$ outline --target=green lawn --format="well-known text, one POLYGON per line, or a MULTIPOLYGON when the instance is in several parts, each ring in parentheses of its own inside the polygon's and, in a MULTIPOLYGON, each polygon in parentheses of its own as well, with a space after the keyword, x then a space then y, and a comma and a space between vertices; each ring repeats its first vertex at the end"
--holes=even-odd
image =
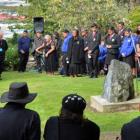
MULTIPOLYGON (((89 102, 90 98, 90 96, 95 95, 100 95, 102 92, 103 87, 104 79, 103 77, 96 79, 90 79, 87 77, 73 78, 69 78, 58 76, 47 76, 45 73, 41 74, 31 72, 22 74, 21 73, 13 72, 5 72, 7 73, 3 73, 3 79, 0 83, 0 94, 7 90, 9 86, 10 83, 16 81, 27 81, 30 88, 30 92, 37 92, 38 96, 35 101, 28 105, 28 107, 32 109, 37 111, 40 115, 42 124, 42 130, 44 127, 45 123, 49 116, 56 115, 58 115, 61 105, 61 100, 64 95, 71 93, 77 93, 81 95, 89 102)), ((112 113, 98 113, 92 112, 88 107, 85 112, 85 117, 86 117, 96 122, 100 127, 102 132, 116 131, 120 131, 121 125, 129 121, 133 118, 139 115, 140 113, 139 111, 124 112, 112 113)), ((3 104, 0 105, 3 106, 3 104)))

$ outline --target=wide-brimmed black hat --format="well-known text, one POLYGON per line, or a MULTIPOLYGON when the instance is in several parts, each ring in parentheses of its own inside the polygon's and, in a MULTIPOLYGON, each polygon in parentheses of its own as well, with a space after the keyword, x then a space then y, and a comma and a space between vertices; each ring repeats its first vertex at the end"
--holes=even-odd
POLYGON ((70 111, 74 113, 81 114, 83 114, 83 112, 86 106, 86 102, 84 98, 76 94, 70 94, 66 96, 65 96, 62 101, 62 108, 70 111))
POLYGON ((30 94, 29 91, 28 87, 26 82, 18 82, 20 83, 15 82, 13 83, 11 83, 9 89, 9 91, 4 93, 3 94, 0 99, 0 100, 2 103, 9 102, 20 103, 25 104, 33 101, 37 95, 38 94, 34 93, 30 94))

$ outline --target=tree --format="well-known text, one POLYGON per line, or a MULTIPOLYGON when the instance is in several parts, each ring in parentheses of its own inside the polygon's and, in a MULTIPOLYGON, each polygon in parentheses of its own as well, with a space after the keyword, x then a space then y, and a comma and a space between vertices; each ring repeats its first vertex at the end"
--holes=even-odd
POLYGON ((28 10, 23 11, 21 11, 31 19, 35 16, 43 16, 46 21, 46 27, 49 31, 60 30, 64 28, 66 28, 70 29, 75 27, 79 28, 84 27, 88 28, 93 22, 97 22, 101 25, 104 30, 108 24, 109 23, 115 22, 124 17, 127 13, 127 8, 125 8, 124 4, 123 6, 119 5, 118 7, 118 4, 116 0, 67 0, 30 0, 28 1, 32 4, 26 9, 28 10))

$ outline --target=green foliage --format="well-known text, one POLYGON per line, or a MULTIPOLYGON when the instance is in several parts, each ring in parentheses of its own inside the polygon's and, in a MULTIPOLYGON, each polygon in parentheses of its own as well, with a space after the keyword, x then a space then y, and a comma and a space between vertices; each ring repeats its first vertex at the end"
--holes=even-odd
POLYGON ((9 46, 7 51, 6 54, 5 61, 5 65, 6 65, 8 69, 17 70, 18 64, 18 54, 17 45, 17 41, 18 35, 16 34, 14 34, 12 39, 9 39, 8 42, 8 46, 9 46))
POLYGON ((66 0, 30 0, 31 6, 27 7, 26 10, 21 8, 20 9, 21 13, 28 16, 31 19, 36 16, 42 16, 46 20, 45 29, 49 32, 53 32, 54 30, 58 30, 58 31, 65 28, 71 29, 76 27, 79 28, 84 27, 89 28, 92 23, 95 22, 99 23, 102 27, 103 30, 107 27, 108 23, 113 23, 121 19, 126 15, 128 11, 127 7, 124 6, 126 5, 120 5, 114 0, 66 0))
POLYGON ((130 22, 129 26, 133 29, 135 30, 138 24, 140 24, 140 6, 136 6, 138 7, 134 7, 136 8, 134 9, 129 13, 128 18, 130 21, 130 22))

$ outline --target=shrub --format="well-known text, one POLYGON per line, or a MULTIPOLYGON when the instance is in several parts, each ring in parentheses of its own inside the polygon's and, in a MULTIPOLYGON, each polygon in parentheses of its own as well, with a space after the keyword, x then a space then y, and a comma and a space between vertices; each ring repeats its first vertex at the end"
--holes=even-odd
POLYGON ((14 70, 17 70, 18 64, 18 55, 17 46, 13 44, 9 43, 8 44, 9 47, 6 53, 5 62, 6 68, 14 70))

